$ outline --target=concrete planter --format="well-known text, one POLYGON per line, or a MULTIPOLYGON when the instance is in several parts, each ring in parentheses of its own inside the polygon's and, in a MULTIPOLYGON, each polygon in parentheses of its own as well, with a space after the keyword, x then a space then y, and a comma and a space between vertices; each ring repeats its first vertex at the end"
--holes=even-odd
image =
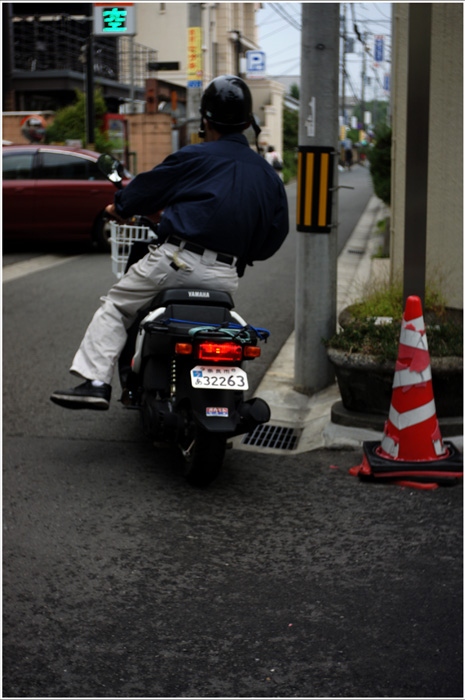
MULTIPOLYGON (((395 362, 382 360, 378 357, 328 348, 328 358, 334 366, 339 389, 344 407, 348 411, 387 416, 389 412, 395 368, 395 362)), ((463 359, 458 357, 431 358, 432 382, 438 418, 463 416, 463 359)))
MULTIPOLYGON (((332 421, 341 424, 383 430, 389 412, 392 396, 392 388, 396 362, 377 356, 349 352, 329 347, 327 351, 329 360, 333 364, 342 401, 337 402, 332 408, 332 421)), ((455 356, 447 357, 435 357, 430 355, 433 389, 437 415, 443 435, 457 435, 463 432, 463 358, 455 356)), ((352 312, 353 306, 344 308, 338 318, 343 333, 345 326, 353 320, 352 312)), ((458 324, 463 322, 462 312, 454 309, 447 310, 449 318, 458 324)), ((425 313, 425 321, 428 325, 439 321, 430 315, 425 313)))

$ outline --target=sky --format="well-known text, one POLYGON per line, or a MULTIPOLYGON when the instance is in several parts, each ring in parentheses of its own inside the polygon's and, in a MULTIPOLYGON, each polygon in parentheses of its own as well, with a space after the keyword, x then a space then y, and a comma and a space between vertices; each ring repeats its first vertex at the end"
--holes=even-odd
MULTIPOLYGON (((369 49, 366 62, 366 74, 371 84, 365 86, 365 99, 369 100, 375 97, 379 99, 387 99, 387 94, 384 89, 385 83, 385 74, 390 74, 391 40, 391 2, 367 2, 363 3, 340 3, 341 15, 344 4, 346 9, 346 36, 354 39, 354 53, 346 53, 346 69, 350 76, 346 83, 346 95, 354 95, 360 99, 362 80, 362 44, 357 38, 354 28, 354 21, 361 35, 366 34, 366 42, 369 49), (384 36, 384 61, 379 63, 374 68, 374 37, 384 36)), ((263 2, 263 8, 257 12, 257 23, 259 30, 259 43, 266 56, 266 68, 268 76, 279 75, 300 75, 300 32, 302 3, 286 2, 279 3, 263 2)))

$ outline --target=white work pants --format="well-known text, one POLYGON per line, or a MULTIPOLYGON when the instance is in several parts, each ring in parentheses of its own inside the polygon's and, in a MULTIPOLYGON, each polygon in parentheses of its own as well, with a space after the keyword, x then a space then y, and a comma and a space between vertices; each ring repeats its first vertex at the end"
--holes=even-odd
POLYGON ((228 292, 233 296, 238 286, 237 267, 216 261, 216 253, 207 250, 201 255, 182 249, 174 244, 164 243, 159 247, 151 246, 148 254, 133 265, 128 271, 109 291, 107 295, 101 298, 101 304, 88 327, 79 349, 74 357, 70 372, 85 379, 98 380, 107 384, 111 383, 116 363, 127 339, 127 331, 132 324, 139 310, 151 301, 158 292, 167 288, 209 288, 228 292), (176 270, 170 265, 173 261, 180 269, 176 270))

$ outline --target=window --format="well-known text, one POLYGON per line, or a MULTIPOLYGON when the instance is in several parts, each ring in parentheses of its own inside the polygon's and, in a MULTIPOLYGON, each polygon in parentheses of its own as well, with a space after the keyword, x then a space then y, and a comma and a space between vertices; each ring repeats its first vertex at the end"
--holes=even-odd
POLYGON ((17 153, 7 154, 3 153, 3 179, 7 180, 32 179, 32 173, 33 153, 17 153))
POLYGON ((41 166, 39 172, 39 179, 98 180, 105 179, 104 175, 100 172, 97 166, 93 161, 67 153, 56 153, 41 151, 41 166))

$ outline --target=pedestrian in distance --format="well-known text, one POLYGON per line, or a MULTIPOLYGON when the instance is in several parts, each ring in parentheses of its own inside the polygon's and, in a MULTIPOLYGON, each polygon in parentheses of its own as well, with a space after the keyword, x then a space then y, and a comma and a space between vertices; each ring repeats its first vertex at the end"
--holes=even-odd
POLYGON ((270 257, 280 248, 288 233, 289 227, 287 198, 281 179, 262 157, 251 148, 242 132, 252 124, 257 138, 260 131, 252 112, 252 97, 247 84, 239 77, 227 75, 213 79, 202 94, 200 135, 205 142, 187 146, 172 154, 150 171, 139 174, 123 189, 116 192, 114 202, 106 208, 109 215, 121 222, 135 215, 151 215, 162 210, 159 228, 159 242, 150 246, 148 254, 130 267, 126 274, 102 298, 71 365, 70 373, 86 381, 74 388, 54 391, 50 398, 53 402, 66 408, 104 410, 109 408, 112 378, 118 358, 126 342, 127 332, 138 313, 164 288, 212 288, 234 294, 247 266, 270 257))
POLYGON ((265 156, 266 161, 273 167, 283 180, 283 161, 279 153, 275 150, 274 146, 270 145, 267 149, 265 156))
POLYGON ((352 143, 351 139, 345 139, 344 145, 345 165, 349 171, 351 170, 353 159, 352 143))

